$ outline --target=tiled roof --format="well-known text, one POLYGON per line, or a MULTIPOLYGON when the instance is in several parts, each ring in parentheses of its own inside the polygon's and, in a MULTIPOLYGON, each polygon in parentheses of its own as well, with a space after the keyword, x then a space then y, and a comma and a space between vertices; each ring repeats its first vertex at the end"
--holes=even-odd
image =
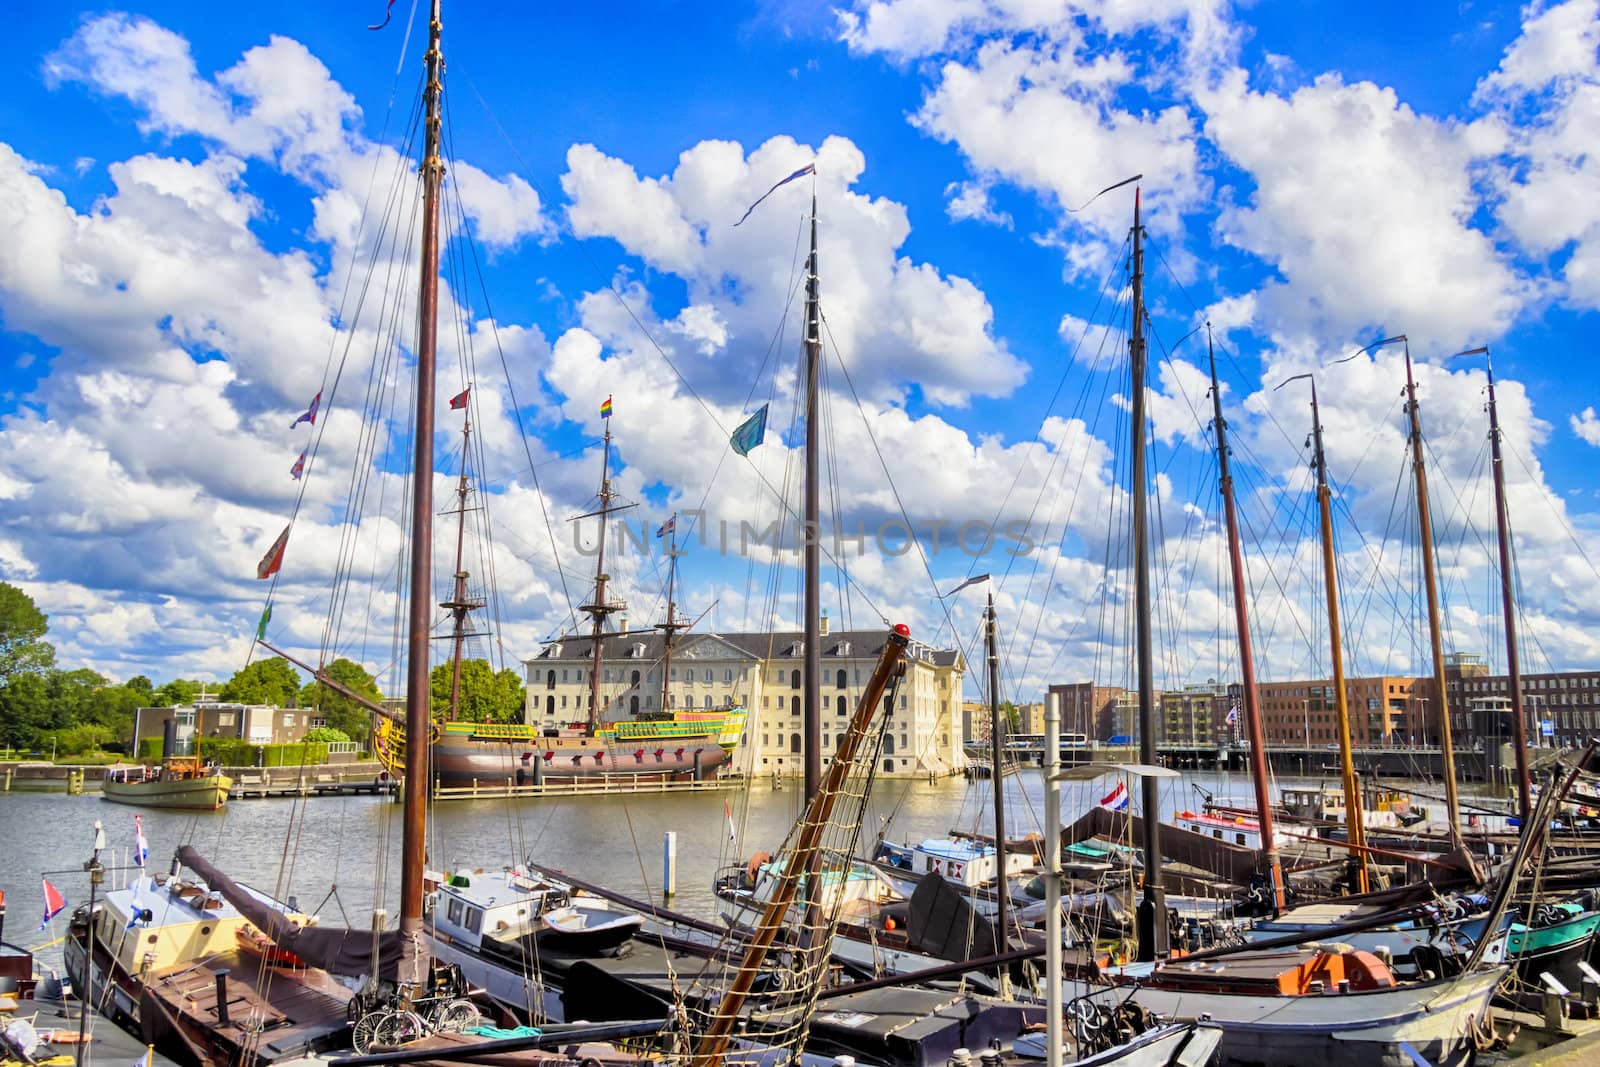
MULTIPOLYGON (((684 634, 674 640, 673 657, 706 658, 704 651, 696 655, 696 642, 715 641, 729 646, 745 659, 793 659, 797 664, 804 659, 804 635, 799 630, 766 633, 718 633, 684 634)), ((654 630, 631 630, 626 633, 610 633, 602 636, 602 659, 608 661, 630 659, 650 662, 662 659, 665 649, 663 635, 654 630)), ((888 630, 833 631, 821 637, 823 659, 876 659, 888 638, 888 630)), ((568 635, 546 643, 545 649, 527 663, 542 660, 584 661, 593 659, 593 638, 588 635, 568 635)), ((912 640, 911 657, 938 666, 955 666, 961 661, 959 651, 951 649, 935 649, 912 640)))

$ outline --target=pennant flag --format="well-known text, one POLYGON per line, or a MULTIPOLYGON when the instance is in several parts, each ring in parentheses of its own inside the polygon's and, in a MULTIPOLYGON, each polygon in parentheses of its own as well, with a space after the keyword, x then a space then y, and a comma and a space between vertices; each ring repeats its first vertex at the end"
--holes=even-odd
POLYGON ((272 609, 270 604, 268 604, 260 617, 256 633, 256 642, 264 641, 265 630, 271 619, 272 613, 272 609))
POLYGON ((949 591, 941 595, 940 599, 948 598, 966 588, 989 580, 990 575, 987 573, 971 577, 949 591))
POLYGON ((466 408, 470 392, 470 386, 451 398, 449 402, 449 409, 456 410, 466 408))
POLYGON ((815 174, 815 167, 814 162, 799 169, 776 183, 750 206, 738 222, 734 223, 736 227, 746 220, 759 204, 779 188, 791 182, 809 174, 815 174))
POLYGON ((383 29, 388 25, 392 17, 392 10, 395 0, 387 0, 384 19, 381 23, 370 25, 367 28, 374 31, 383 29))
POLYGON ((257 565, 257 579, 266 579, 271 577, 279 571, 283 562, 287 541, 291 525, 287 525, 257 565))
POLYGON ((38 929, 41 931, 45 929, 49 922, 65 908, 68 902, 60 892, 46 878, 43 882, 43 888, 45 903, 43 918, 38 929))
POLYGON ((291 430, 303 422, 315 425, 321 397, 320 390, 313 399, 307 411, 297 418, 291 426, 291 430))
POLYGON ((763 442, 768 410, 768 405, 764 404, 757 412, 739 426, 731 435, 730 442, 735 452, 746 457, 748 453, 763 442))
POLYGON ((1228 725, 1232 725, 1237 723, 1239 719, 1239 705, 1236 703, 1231 706, 1225 720, 1228 725))
POLYGON ((659 538, 675 531, 675 522, 676 516, 674 515, 659 527, 655 535, 659 538))
POLYGON ((302 451, 290 470, 291 477, 295 480, 300 480, 304 472, 305 464, 307 455, 307 451, 302 451))
POLYGON ((133 854, 133 860, 136 866, 140 868, 144 867, 149 854, 148 843, 142 828, 142 815, 135 814, 135 846, 133 854))
POLYGON ((729 801, 725 799, 725 814, 729 841, 734 842, 736 835, 732 811, 729 801))
POLYGON ((1113 791, 1100 801, 1100 806, 1109 810, 1122 811, 1127 810, 1129 799, 1125 783, 1119 782, 1113 791))
POLYGON ((600 413, 602 418, 606 419, 610 418, 613 412, 613 408, 612 397, 608 395, 607 399, 600 405, 600 413))

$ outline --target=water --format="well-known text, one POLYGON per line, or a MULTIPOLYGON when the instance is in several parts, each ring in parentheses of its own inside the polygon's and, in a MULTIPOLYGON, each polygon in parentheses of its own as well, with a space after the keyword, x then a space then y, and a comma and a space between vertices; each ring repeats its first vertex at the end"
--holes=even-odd
MULTIPOLYGON (((755 850, 776 851, 800 809, 800 786, 759 781, 746 790, 573 798, 504 799, 438 804, 429 815, 429 866, 441 870, 503 867, 527 858, 638 897, 660 901, 663 832, 678 832, 678 891, 670 906, 708 919, 718 917, 711 877, 723 865, 744 861, 755 850), (724 801, 732 808, 737 839, 730 842, 724 801)), ((363 796, 238 800, 215 813, 142 812, 152 869, 166 870, 177 845, 188 843, 240 880, 319 913, 324 924, 366 926, 375 900, 397 912, 401 807, 386 797, 363 796)), ((35 933, 42 907, 42 873, 75 905, 88 899, 88 882, 82 868, 92 845, 94 820, 102 820, 115 868, 125 868, 133 846, 135 808, 103 801, 97 794, 0 793, 0 885, 8 905, 5 940, 30 948, 63 935, 68 915, 60 915, 45 932, 35 933)), ((990 783, 946 779, 935 782, 879 779, 861 836, 869 845, 884 824, 894 841, 916 841, 954 829, 991 830, 990 783)), ((1042 831, 1041 772, 1030 769, 1005 779, 1008 837, 1042 831)), ((1247 776, 1192 773, 1162 783, 1162 810, 1194 808, 1200 800, 1191 783, 1222 797, 1249 798, 1247 776)), ((1063 819, 1071 822, 1113 787, 1110 777, 1063 786, 1063 819)), ((60 968, 59 946, 39 952, 41 966, 60 968)), ((108 883, 122 884, 131 874, 124 869, 109 872, 108 883)))

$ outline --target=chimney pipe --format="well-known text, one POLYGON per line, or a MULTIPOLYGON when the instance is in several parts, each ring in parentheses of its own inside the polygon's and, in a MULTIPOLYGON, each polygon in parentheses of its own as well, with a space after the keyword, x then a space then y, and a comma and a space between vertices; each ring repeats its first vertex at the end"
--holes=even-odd
POLYGON ((619 615, 618 627, 619 625, 619 633, 627 635, 629 627, 628 616, 625 612, 619 615))
POLYGON ((825 612, 820 615, 819 626, 819 636, 827 636, 829 633, 829 620, 828 616, 825 612))

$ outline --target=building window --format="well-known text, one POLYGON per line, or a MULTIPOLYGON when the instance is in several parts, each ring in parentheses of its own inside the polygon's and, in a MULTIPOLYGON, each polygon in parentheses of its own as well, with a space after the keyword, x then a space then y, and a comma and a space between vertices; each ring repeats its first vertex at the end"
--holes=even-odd
POLYGON ((703 708, 709 710, 712 708, 713 704, 712 696, 708 693, 703 699, 703 708))
POLYGON ((836 699, 836 712, 838 716, 843 717, 847 715, 847 703, 845 695, 839 695, 836 699))
POLYGON ((631 685, 636 687, 640 684, 641 676, 638 670, 631 671, 631 685))
POLYGON ((730 667, 724 670, 724 682, 727 684, 731 684, 733 680, 733 671, 730 667))
POLYGON ((555 711, 555 698, 552 694, 546 697, 546 715, 554 715, 555 711))
POLYGON ((799 670, 792 670, 790 678, 790 688, 795 689, 799 689, 801 686, 799 670))
POLYGON ((802 751, 802 745, 801 734, 797 732, 790 735, 790 746, 789 750, 791 754, 800 754, 802 751))
POLYGON ((639 698, 637 694, 630 696, 630 714, 637 716, 640 710, 639 698))
POLYGON ((791 698, 790 714, 793 716, 799 716, 800 712, 800 698, 797 696, 791 698))
POLYGON ((554 689, 556 682, 555 671, 552 669, 547 671, 546 680, 546 689, 554 689))
POLYGON ((836 687, 842 689, 847 687, 847 674, 846 670, 841 668, 836 673, 836 687))

